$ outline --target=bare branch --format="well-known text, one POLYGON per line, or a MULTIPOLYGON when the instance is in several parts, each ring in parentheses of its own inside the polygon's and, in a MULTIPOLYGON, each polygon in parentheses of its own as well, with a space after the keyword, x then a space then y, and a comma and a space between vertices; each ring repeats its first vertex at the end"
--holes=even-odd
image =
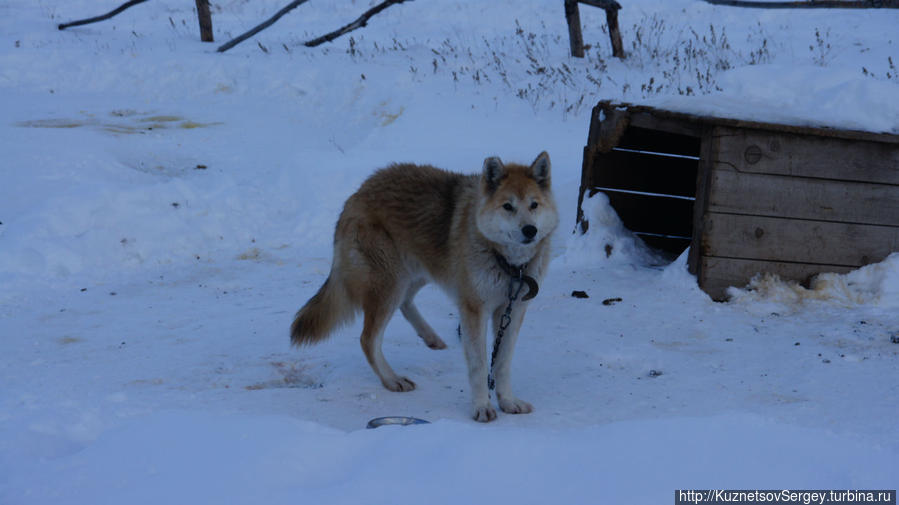
POLYGON ((385 0, 385 1, 368 10, 357 19, 351 23, 333 32, 327 34, 315 39, 305 42, 304 45, 308 47, 315 47, 325 42, 329 42, 349 32, 365 26, 370 18, 392 5, 402 3, 408 0, 385 0))
POLYGON ((852 1, 830 0, 788 1, 767 2, 761 1, 727 0, 704 0, 708 3, 716 5, 757 8, 858 8, 899 8, 899 0, 864 0, 852 1))
POLYGON ((57 25, 59 30, 63 30, 70 27, 94 23, 108 19, 135 5, 145 2, 147 0, 131 0, 106 14, 94 17, 57 25))
POLYGON ((308 0, 295 0, 280 10, 273 16, 266 21, 262 23, 245 33, 220 46, 217 50, 217 52, 224 52, 272 25, 279 19, 292 10, 308 0))

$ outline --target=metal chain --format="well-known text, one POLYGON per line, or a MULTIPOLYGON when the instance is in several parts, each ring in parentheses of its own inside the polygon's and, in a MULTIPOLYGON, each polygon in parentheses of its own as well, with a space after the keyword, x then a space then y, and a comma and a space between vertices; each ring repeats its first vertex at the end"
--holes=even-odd
POLYGON ((490 370, 488 376, 488 390, 495 390, 494 369, 495 363, 500 345, 505 331, 511 323, 511 315, 513 303, 517 300, 525 283, 523 277, 523 273, 527 265, 525 264, 520 267, 510 278, 508 293, 508 297, 509 301, 503 315, 501 316, 499 328, 497 330, 497 334, 494 340, 490 366, 490 370))

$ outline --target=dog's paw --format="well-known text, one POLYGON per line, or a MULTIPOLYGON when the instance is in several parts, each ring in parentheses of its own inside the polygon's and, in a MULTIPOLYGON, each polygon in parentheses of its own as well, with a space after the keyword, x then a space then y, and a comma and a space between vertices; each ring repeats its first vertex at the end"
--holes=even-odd
POLYGON ((399 392, 406 392, 414 390, 416 387, 415 383, 407 378, 399 376, 390 379, 382 380, 383 385, 390 391, 399 392))
POLYGON ((488 405, 483 406, 475 407, 473 414, 473 420, 486 423, 495 420, 497 416, 496 410, 492 406, 488 405))
POLYGON ((438 336, 434 332, 429 334, 420 335, 420 336, 427 346, 431 349, 438 350, 447 348, 446 343, 438 336))
POLYGON ((431 349, 437 350, 446 349, 447 347, 446 343, 441 339, 437 338, 436 341, 427 343, 427 346, 431 349))
POLYGON ((502 411, 511 414, 523 414, 530 413, 534 410, 532 405, 528 402, 514 397, 509 398, 503 398, 499 399, 499 404, 502 411))

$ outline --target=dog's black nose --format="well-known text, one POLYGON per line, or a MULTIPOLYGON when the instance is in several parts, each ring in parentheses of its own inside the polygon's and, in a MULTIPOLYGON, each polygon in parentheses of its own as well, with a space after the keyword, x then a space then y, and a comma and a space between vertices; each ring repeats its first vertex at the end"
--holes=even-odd
POLYGON ((525 225, 521 230, 523 235, 528 239, 533 239, 534 237, 537 233, 537 229, 535 226, 531 225, 525 225))

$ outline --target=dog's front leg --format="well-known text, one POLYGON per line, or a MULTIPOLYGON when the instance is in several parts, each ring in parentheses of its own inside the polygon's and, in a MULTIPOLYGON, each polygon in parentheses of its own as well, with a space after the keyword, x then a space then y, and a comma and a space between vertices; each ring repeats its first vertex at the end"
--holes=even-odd
MULTIPOLYGON (((526 303, 518 303, 513 309, 510 322, 505 330, 498 349, 493 371, 495 380, 497 399, 500 407, 504 412, 515 414, 533 412, 533 406, 529 403, 516 397, 512 392, 510 375, 511 361, 514 349, 523 320, 527 305, 526 303)), ((504 308, 500 306, 493 315, 494 323, 494 338, 499 329, 504 308)))
POLYGON ((460 312, 463 347, 468 369, 469 382, 472 394, 473 418, 480 422, 488 422, 494 420, 497 414, 494 408, 490 405, 487 378, 488 372, 486 346, 487 313, 480 302, 462 301, 460 312))

